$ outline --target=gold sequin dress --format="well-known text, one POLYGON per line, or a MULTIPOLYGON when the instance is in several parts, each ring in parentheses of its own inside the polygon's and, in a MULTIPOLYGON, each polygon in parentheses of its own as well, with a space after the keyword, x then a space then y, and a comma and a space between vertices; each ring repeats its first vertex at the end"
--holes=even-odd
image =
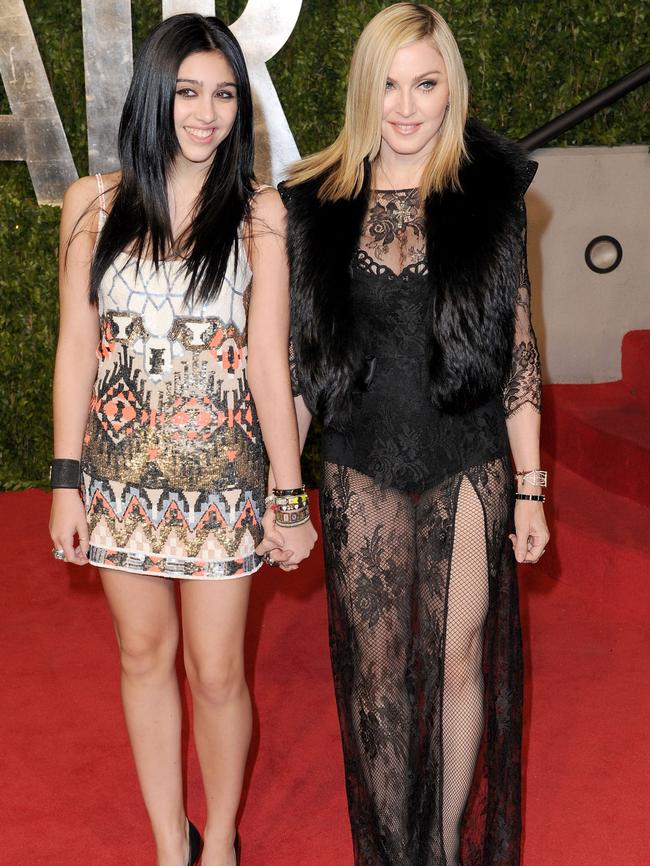
POLYGON ((247 380, 246 312, 251 273, 242 246, 236 272, 232 255, 220 294, 215 301, 185 306, 187 277, 180 261, 165 262, 156 270, 151 262, 141 262, 140 268, 124 254, 119 255, 102 280, 99 299, 100 326, 99 363, 82 450, 82 487, 90 532, 89 560, 97 566, 172 578, 219 579, 240 577, 256 571, 262 564, 254 549, 262 537, 261 520, 264 504, 264 457, 260 429, 247 380))

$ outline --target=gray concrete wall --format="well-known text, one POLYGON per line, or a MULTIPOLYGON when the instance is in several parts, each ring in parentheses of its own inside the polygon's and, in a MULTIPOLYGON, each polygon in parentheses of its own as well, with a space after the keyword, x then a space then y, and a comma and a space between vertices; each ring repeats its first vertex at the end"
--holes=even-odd
POLYGON ((528 250, 533 293, 533 319, 543 355, 545 382, 588 383, 616 380, 621 377, 620 346, 623 335, 630 330, 650 328, 650 158, 647 146, 612 147, 541 148, 532 155, 540 164, 534 183, 526 197, 529 225, 528 250), (604 274, 593 273, 585 263, 585 248, 598 235, 611 235, 619 241, 623 249, 622 263, 612 272, 604 274))

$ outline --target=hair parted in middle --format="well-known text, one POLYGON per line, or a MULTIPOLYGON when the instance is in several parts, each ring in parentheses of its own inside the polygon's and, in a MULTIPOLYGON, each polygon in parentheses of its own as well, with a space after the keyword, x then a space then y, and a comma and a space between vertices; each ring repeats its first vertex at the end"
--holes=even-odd
POLYGON ((224 22, 217 18, 186 13, 168 17, 155 27, 142 44, 135 60, 133 76, 121 117, 118 140, 121 174, 112 208, 99 237, 91 268, 90 301, 96 303, 102 278, 119 253, 126 251, 139 263, 146 253, 157 265, 169 255, 182 255, 190 278, 186 299, 211 300, 219 294, 232 250, 237 263, 238 241, 242 221, 249 219, 250 201, 254 191, 254 140, 252 94, 246 65, 239 43, 224 22), (197 52, 220 52, 232 69, 236 86, 237 114, 230 133, 219 145, 197 200, 190 227, 180 240, 173 237, 166 185, 180 147, 174 126, 174 105, 179 67, 186 57, 197 52))
POLYGON ((327 148, 300 161, 292 169, 287 183, 291 186, 327 174, 319 190, 321 200, 329 201, 354 197, 360 193, 364 180, 364 165, 366 160, 372 161, 378 156, 381 144, 381 127, 385 86, 392 60, 397 50, 423 39, 429 39, 444 61, 449 85, 449 106, 439 132, 439 139, 430 159, 423 172, 420 186, 423 196, 449 188, 459 188, 459 170, 462 162, 467 156, 464 139, 464 131, 468 113, 468 81, 458 46, 449 25, 437 11, 423 4, 400 2, 385 8, 372 18, 361 33, 353 54, 349 74, 344 126, 336 140, 327 148))

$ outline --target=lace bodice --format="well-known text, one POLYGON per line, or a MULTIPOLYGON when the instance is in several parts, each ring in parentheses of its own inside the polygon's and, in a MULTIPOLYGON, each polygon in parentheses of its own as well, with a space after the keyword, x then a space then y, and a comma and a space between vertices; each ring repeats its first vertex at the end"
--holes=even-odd
POLYGON ((427 269, 425 223, 417 189, 373 192, 363 225, 361 238, 352 263, 351 311, 365 355, 372 360, 372 380, 367 390, 353 395, 352 419, 344 433, 326 427, 323 439, 323 454, 326 461, 356 468, 387 486, 420 491, 464 467, 475 466, 508 453, 505 419, 528 404, 538 412, 542 401, 539 357, 530 318, 530 285, 526 266, 525 235, 521 246, 521 280, 515 303, 516 321, 512 373, 503 394, 475 410, 456 416, 438 410, 431 402, 429 365, 432 307, 427 269))
MULTIPOLYGON (((419 190, 415 188, 391 191, 378 190, 373 193, 358 250, 356 264, 361 270, 389 280, 393 278, 426 275, 426 241, 424 215, 420 203, 419 190)), ((511 375, 503 394, 503 407, 508 418, 528 402, 538 413, 541 408, 541 375, 539 355, 531 320, 531 291, 526 258, 526 236, 523 232, 519 287, 515 307, 515 334, 511 375)), ((416 338, 422 342, 422 333, 416 338)))
POLYGON ((393 191, 375 191, 372 195, 359 247, 371 264, 374 260, 376 273, 385 274, 388 268, 395 276, 408 272, 422 274, 426 273, 426 240, 424 216, 421 207, 417 188, 393 191))

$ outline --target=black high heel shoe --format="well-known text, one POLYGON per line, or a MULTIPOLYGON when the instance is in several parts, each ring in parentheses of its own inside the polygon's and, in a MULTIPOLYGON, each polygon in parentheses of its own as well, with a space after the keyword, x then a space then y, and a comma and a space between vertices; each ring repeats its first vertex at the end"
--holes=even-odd
POLYGON ((236 866, 240 866, 241 862, 241 839, 237 830, 235 837, 234 843, 234 847, 236 858, 236 866))
POLYGON ((203 841, 199 831, 188 818, 188 833, 189 849, 188 866, 196 866, 197 863, 201 854, 203 841))

